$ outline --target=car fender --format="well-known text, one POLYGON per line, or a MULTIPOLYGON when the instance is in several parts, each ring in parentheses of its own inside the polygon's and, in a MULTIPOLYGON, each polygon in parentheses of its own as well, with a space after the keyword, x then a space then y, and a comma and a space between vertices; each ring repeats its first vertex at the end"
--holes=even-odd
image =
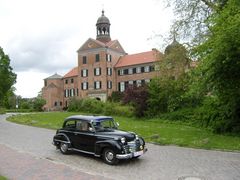
POLYGON ((54 136, 53 141, 56 145, 59 145, 61 142, 71 144, 71 142, 67 135, 63 133, 58 133, 54 136))
POLYGON ((95 145, 95 154, 97 155, 101 155, 104 148, 109 148, 113 150, 117 153, 120 153, 122 151, 122 147, 118 141, 114 140, 105 140, 103 141, 98 141, 95 145))

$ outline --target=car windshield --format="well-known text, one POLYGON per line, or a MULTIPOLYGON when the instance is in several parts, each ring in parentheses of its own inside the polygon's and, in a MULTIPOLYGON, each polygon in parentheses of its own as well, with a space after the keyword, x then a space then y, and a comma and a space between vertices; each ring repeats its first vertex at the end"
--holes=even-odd
POLYGON ((107 118, 109 119, 103 119, 96 121, 93 122, 93 125, 97 132, 98 131, 106 131, 110 129, 117 129, 117 127, 113 119, 107 118))

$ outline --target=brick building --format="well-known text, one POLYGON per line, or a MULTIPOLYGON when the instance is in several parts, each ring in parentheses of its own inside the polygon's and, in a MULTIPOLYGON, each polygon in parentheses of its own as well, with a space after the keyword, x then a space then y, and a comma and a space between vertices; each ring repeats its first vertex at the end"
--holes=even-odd
POLYGON ((43 109, 48 110, 58 110, 68 106, 70 98, 75 98, 79 99, 89 97, 98 99, 104 101, 115 91, 125 91, 128 84, 135 84, 139 86, 150 81, 153 77, 157 75, 157 71, 155 71, 155 63, 162 58, 163 54, 155 49, 147 52, 143 52, 136 54, 128 55, 124 50, 118 40, 111 40, 110 33, 110 20, 104 15, 104 11, 102 11, 102 15, 98 19, 96 25, 96 39, 89 38, 78 50, 78 66, 71 70, 65 75, 63 77, 57 74, 44 79, 44 86, 42 90, 43 97, 47 102, 43 109))

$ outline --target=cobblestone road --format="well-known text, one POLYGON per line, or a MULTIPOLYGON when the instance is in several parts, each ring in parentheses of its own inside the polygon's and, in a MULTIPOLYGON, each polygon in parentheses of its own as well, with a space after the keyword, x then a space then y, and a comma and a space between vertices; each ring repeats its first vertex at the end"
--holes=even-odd
POLYGON ((123 161, 117 166, 110 166, 103 163, 101 159, 82 154, 63 155, 51 145, 53 135, 55 134, 55 131, 45 129, 26 126, 16 124, 5 121, 6 115, 0 115, 0 164, 6 166, 0 166, 0 174, 4 175, 13 179, 27 179, 27 174, 20 176, 16 176, 15 172, 6 167, 10 166, 10 160, 15 159, 15 165, 20 169, 24 169, 29 172, 33 171, 33 178, 46 179, 77 179, 75 177, 82 179, 110 179, 123 180, 128 179, 133 180, 137 179, 156 180, 173 180, 184 179, 180 177, 190 177, 186 180, 196 180, 200 178, 207 180, 240 180, 240 153, 228 152, 214 151, 186 148, 171 146, 159 146, 151 144, 147 144, 148 148, 148 152, 143 156, 138 159, 130 161, 123 161), (63 176, 50 177, 59 172, 55 169, 60 169, 63 176), (49 171, 39 170, 45 167, 50 167, 49 171), (22 158, 19 161, 17 157, 22 158))

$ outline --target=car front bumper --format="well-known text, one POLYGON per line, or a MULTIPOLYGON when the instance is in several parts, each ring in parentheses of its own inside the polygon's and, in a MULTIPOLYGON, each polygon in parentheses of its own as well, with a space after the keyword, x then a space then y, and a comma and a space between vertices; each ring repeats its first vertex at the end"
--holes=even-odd
POLYGON ((117 154, 116 157, 118 159, 129 159, 143 155, 146 151, 147 153, 147 150, 149 149, 145 148, 143 150, 130 153, 126 154, 117 154))

